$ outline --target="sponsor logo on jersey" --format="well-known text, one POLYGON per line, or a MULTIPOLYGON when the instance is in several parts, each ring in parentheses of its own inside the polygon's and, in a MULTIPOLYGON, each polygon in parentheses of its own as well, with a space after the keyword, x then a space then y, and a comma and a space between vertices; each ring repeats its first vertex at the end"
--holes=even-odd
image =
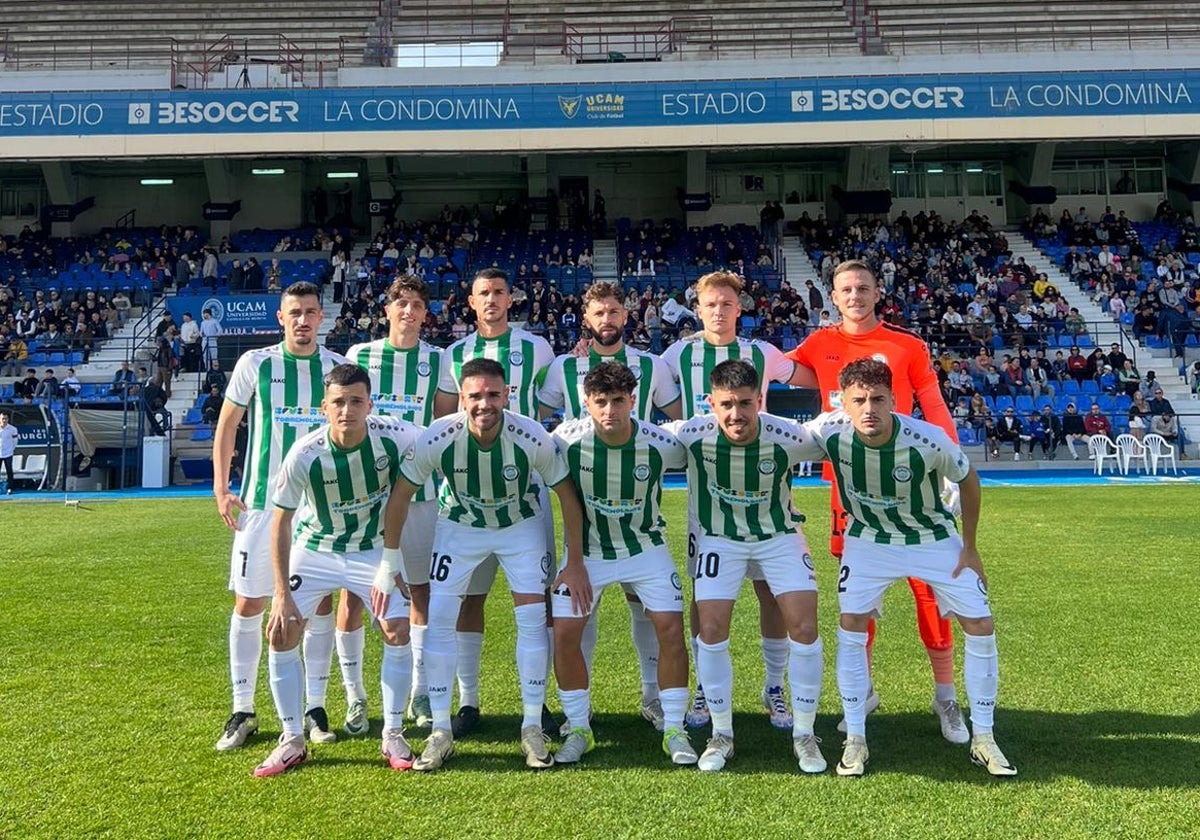
POLYGON ((634 478, 639 481, 645 481, 649 479, 651 472, 650 467, 645 464, 638 464, 633 471, 634 478))
POLYGON ((424 408, 425 399, 422 395, 402 394, 391 394, 379 393, 371 396, 377 410, 399 413, 421 413, 424 408))
POLYGON ((758 463, 758 471, 764 475, 771 475, 776 469, 776 463, 772 460, 763 460, 758 463))
POLYGON ((729 504, 746 507, 758 505, 768 501, 771 494, 771 490, 760 490, 756 491, 731 489, 722 487, 715 482, 710 482, 708 488, 712 495, 729 504))
POLYGON ((514 465, 506 465, 502 471, 502 477, 507 481, 515 481, 519 476, 519 469, 514 465))
POLYGON ((518 498, 518 494, 509 494, 504 496, 492 498, 488 497, 475 497, 462 493, 458 493, 459 500, 468 505, 483 509, 499 509, 510 505, 516 502, 518 498))
POLYGON ((644 499, 615 499, 603 498, 587 493, 584 498, 587 506, 606 516, 619 516, 636 513, 642 510, 644 503, 644 499))
POLYGON ((710 413, 709 395, 707 392, 702 394, 696 394, 694 398, 694 413, 698 415, 706 414, 710 413))
POLYGON ((273 409, 273 421, 286 425, 310 426, 319 424, 323 422, 321 412, 318 407, 279 406, 273 409))
POLYGON ((381 488, 375 492, 349 499, 333 501, 329 504, 331 512, 342 515, 348 515, 372 508, 381 503, 388 495, 390 488, 381 488))
POLYGON ((867 493, 850 488, 846 489, 847 494, 861 504, 867 507, 883 509, 894 509, 899 508, 905 500, 894 497, 888 497, 867 493))
POLYGON ((892 472, 892 477, 895 481, 903 483, 911 481, 913 475, 912 471, 908 466, 901 465, 894 468, 892 472))

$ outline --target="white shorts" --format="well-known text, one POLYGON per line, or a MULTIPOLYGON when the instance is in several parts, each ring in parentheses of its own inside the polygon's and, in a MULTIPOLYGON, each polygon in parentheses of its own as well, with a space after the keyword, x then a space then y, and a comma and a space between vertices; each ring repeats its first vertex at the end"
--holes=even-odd
MULTIPOLYGON (((540 512, 537 519, 543 531, 546 548, 545 552, 549 558, 549 571, 541 591, 548 591, 553 582, 557 565, 553 510, 550 503, 548 489, 544 486, 540 488, 539 498, 540 512)), ((466 595, 485 595, 489 593, 495 580, 499 564, 497 556, 491 556, 484 559, 475 570, 467 586, 466 595)))
POLYGON ((694 597, 696 601, 709 600, 736 600, 750 563, 755 563, 760 567, 771 593, 776 596, 795 591, 817 591, 817 585, 811 557, 804 535, 798 531, 781 535, 759 542, 740 542, 701 534, 697 541, 696 573, 694 577, 694 597))
MULTIPOLYGON (((289 560, 289 585, 295 605, 306 620, 324 597, 343 588, 358 596, 370 609, 370 590, 382 558, 382 548, 367 552, 332 553, 315 551, 301 546, 293 546, 289 560)), ((386 615, 382 618, 389 620, 407 619, 409 614, 409 602, 397 587, 392 591, 386 615)))
POLYGON ((530 519, 502 529, 476 528, 441 519, 437 525, 429 574, 431 590, 447 591, 460 596, 469 594, 469 585, 480 566, 489 560, 494 560, 504 571, 510 591, 519 594, 537 594, 545 592, 547 579, 553 580, 554 568, 545 541, 543 525, 538 519, 530 519))
MULTIPOLYGON (((700 528, 689 509, 688 520, 686 569, 687 575, 694 580, 696 579, 696 547, 701 535, 700 528)), ((754 581, 767 580, 758 562, 751 561, 747 566, 746 577, 754 581)))
MULTIPOLYGON (((604 588, 611 584, 618 584, 637 595, 648 612, 682 612, 683 604, 682 583, 666 546, 659 546, 632 557, 615 560, 596 559, 585 557, 584 561, 593 592, 590 612, 594 611, 604 588)), ((569 590, 560 584, 551 595, 552 616, 556 618, 580 617, 574 613, 569 590)))
POLYGON ((273 519, 273 510, 246 510, 239 513, 231 554, 231 566, 228 588, 238 596, 245 598, 270 598, 274 593, 274 577, 271 558, 271 527, 273 519))
POLYGON ((950 576, 958 563, 962 545, 960 538, 956 535, 948 539, 928 544, 901 546, 882 545, 866 540, 847 536, 839 576, 838 594, 840 611, 845 614, 881 616, 882 597, 892 583, 910 577, 922 580, 933 589, 943 616, 954 614, 969 619, 989 617, 991 613, 986 588, 974 570, 966 569, 956 579, 950 576))
POLYGON ((428 585, 435 531, 438 519, 438 502, 434 500, 411 503, 402 533, 400 546, 403 558, 404 578, 409 585, 428 585))

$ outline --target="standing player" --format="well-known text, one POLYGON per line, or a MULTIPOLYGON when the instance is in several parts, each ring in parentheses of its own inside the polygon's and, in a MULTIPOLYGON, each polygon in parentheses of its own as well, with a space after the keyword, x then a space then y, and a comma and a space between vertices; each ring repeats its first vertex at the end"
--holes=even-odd
MULTIPOLYGON (((300 438, 283 462, 275 482, 272 548, 275 591, 267 632, 270 643, 269 664, 272 691, 283 730, 277 746, 253 773, 260 777, 279 775, 308 759, 308 752, 301 726, 303 670, 297 648, 303 625, 318 603, 343 587, 367 601, 381 562, 383 513, 404 453, 418 439, 419 427, 395 418, 370 418, 370 378, 358 365, 346 364, 335 367, 326 378, 322 410, 330 424, 300 438), (302 509, 299 524, 293 522, 297 509, 302 509)), ((408 604, 401 590, 392 589, 389 612, 378 614, 384 638, 381 684, 385 719, 380 752, 394 770, 411 768, 415 758, 403 734, 403 714, 412 678, 412 657, 409 645, 408 604)))
POLYGON ((791 690, 793 751, 803 773, 822 773, 827 767, 813 730, 823 674, 823 647, 817 631, 817 583, 801 526, 803 520, 792 501, 792 467, 822 454, 799 424, 761 412, 763 399, 756 369, 746 361, 728 360, 713 368, 708 391, 713 414, 670 425, 688 452, 689 512, 699 528, 696 544, 694 599, 699 614, 698 675, 705 687, 714 732, 698 762, 701 771, 720 771, 734 754, 733 725, 733 665, 728 647, 733 606, 751 562, 757 565, 781 611, 789 639, 788 676, 791 690))
MULTIPOLYGON (((834 271, 831 297, 842 316, 841 324, 817 330, 789 355, 801 368, 807 386, 819 388, 824 412, 842 407, 838 376, 846 361, 870 356, 882 360, 892 369, 898 412, 911 415, 915 399, 927 421, 943 429, 952 440, 957 440, 954 423, 941 395, 926 343, 914 334, 881 321, 875 314, 881 295, 877 279, 867 264, 856 259, 839 264, 834 271)), ((955 693, 953 636, 950 623, 942 618, 931 588, 916 578, 909 582, 915 598, 919 632, 926 647, 934 674, 935 688, 932 709, 938 716, 943 736, 952 743, 965 743, 969 737, 955 693)), ((831 554, 841 558, 846 515, 832 469, 828 464, 823 475, 834 482, 831 494, 831 554)), ((869 714, 880 704, 872 686, 866 701, 869 714)), ((868 631, 868 656, 873 643, 874 625, 872 621, 868 631)))
POLYGON ((555 669, 569 733, 554 758, 558 764, 574 763, 595 746, 590 724, 590 667, 580 642, 604 586, 616 583, 634 591, 656 635, 657 670, 651 677, 664 720, 662 746, 675 765, 696 764, 697 756, 682 728, 688 697, 688 660, 683 640, 682 585, 666 544, 665 523, 660 513, 661 481, 664 470, 686 466, 686 452, 677 440, 651 423, 633 419, 639 382, 628 366, 601 362, 584 376, 584 402, 588 417, 566 421, 553 432, 582 503, 584 555, 578 568, 569 561, 561 572, 552 595, 555 638, 555 669), (591 585, 592 597, 581 614, 573 610, 571 596, 579 579, 591 585))
MULTIPOLYGON (((444 350, 435 413, 439 417, 457 410, 463 366, 471 359, 484 358, 496 361, 503 369, 507 385, 507 410, 536 421, 539 417, 538 391, 555 354, 547 341, 526 331, 509 327, 508 316, 512 301, 507 275, 499 269, 484 268, 474 278, 468 302, 476 317, 476 332, 452 344, 444 350)), ((478 724, 479 716, 479 677, 484 625, 484 603, 494 581, 498 564, 493 556, 482 562, 467 587, 458 624, 458 659, 456 667, 461 705, 454 721, 455 736, 465 735, 478 724)), ((550 558, 550 572, 545 583, 548 590, 554 566, 554 530, 548 493, 540 488, 541 516, 550 558)))
MULTIPOLYGON (((389 323, 388 338, 352 346, 346 356, 368 372, 371 379, 372 400, 376 414, 395 416, 425 428, 435 419, 435 401, 442 363, 441 349, 420 341, 419 334, 428 310, 429 290, 423 279, 402 275, 388 287, 385 309, 389 323)), ((404 577, 411 593, 411 624, 414 673, 410 713, 418 727, 428 726, 431 719, 422 657, 429 596, 428 574, 437 515, 436 483, 432 477, 414 497, 401 543, 404 560, 404 577)), ((339 605, 337 648, 343 670, 348 702, 347 729, 356 720, 367 721, 362 671, 364 636, 362 625, 362 606, 344 598, 339 605)))
MULTIPOLYGON (((557 357, 551 365, 538 395, 542 417, 546 417, 561 409, 566 420, 586 417, 584 381, 589 372, 602 363, 613 362, 628 368, 635 377, 637 394, 631 410, 638 420, 651 422, 656 408, 672 419, 681 419, 679 388, 661 359, 626 345, 623 339, 628 313, 624 306, 620 287, 610 283, 593 283, 583 295, 583 323, 591 338, 587 355, 568 354, 557 357)), ((626 595, 631 617, 631 635, 638 655, 642 687, 641 715, 660 731, 664 729, 657 677, 659 649, 654 625, 636 596, 626 587, 626 595)), ((596 614, 593 610, 583 632, 582 647, 589 674, 596 641, 596 614)))
MULTIPOLYGON (((277 318, 285 334, 281 343, 244 353, 239 359, 228 384, 213 443, 214 491, 219 515, 234 533, 229 588, 236 594, 229 634, 233 711, 216 746, 218 750, 238 749, 257 728, 254 701, 262 643, 262 614, 274 589, 271 561, 272 481, 295 441, 322 424, 320 409, 325 375, 346 359, 318 345, 318 331, 324 317, 317 285, 297 281, 283 292, 277 318), (249 411, 248 438, 240 495, 229 492, 229 475, 238 425, 249 411)), ((319 740, 332 740, 322 702, 315 708, 328 677, 333 644, 331 601, 324 601, 317 609, 318 622, 310 622, 305 635, 305 655, 312 716, 310 733, 319 740)))
MULTIPOLYGON (((554 764, 541 723, 546 690, 549 643, 546 630, 545 580, 551 571, 539 500, 539 481, 554 489, 560 500, 570 562, 581 563, 581 513, 575 489, 552 440, 539 423, 506 410, 510 397, 502 366, 494 360, 476 358, 462 364, 461 412, 434 421, 406 456, 387 509, 385 552, 372 602, 376 615, 385 612, 390 582, 400 568, 399 536, 406 522, 410 499, 435 471, 444 475, 430 574, 430 596, 425 657, 433 730, 414 768, 427 771, 438 769, 455 752, 451 720, 451 686, 457 654, 455 625, 469 581, 479 565, 494 554, 504 570, 513 599, 516 622, 516 656, 523 706, 521 748, 528 766, 539 770, 554 764)), ((585 581, 571 592, 580 614, 590 602, 590 590, 585 581)))
MULTIPOLYGON (((771 382, 798 384, 804 375, 778 348, 763 341, 738 338, 737 331, 741 310, 738 298, 744 283, 736 274, 719 271, 704 275, 697 282, 697 312, 703 325, 703 331, 677 341, 664 352, 663 359, 681 388, 682 418, 686 419, 710 413, 709 388, 710 376, 717 365, 725 360, 741 359, 751 364, 757 372, 764 398, 771 382)), ((789 648, 783 619, 759 570, 751 567, 750 574, 760 606, 760 625, 765 675, 762 700, 774 727, 786 729, 793 725, 783 686, 783 675, 789 648)), ((688 719, 688 726, 699 727, 709 721, 703 686, 699 683, 688 719)), ((696 523, 688 521, 688 574, 694 575, 696 523)), ((699 621, 694 602, 690 614, 692 652, 695 659, 698 653, 699 621)))
POLYGON ((980 480, 960 447, 936 426, 895 412, 896 402, 889 365, 867 357, 848 364, 838 376, 843 409, 822 415, 804 426, 824 448, 839 480, 837 486, 847 516, 844 551, 839 577, 840 628, 838 632, 837 672, 848 736, 836 772, 843 776, 862 776, 869 756, 865 737, 866 701, 870 685, 867 652, 867 627, 872 616, 878 616, 884 593, 892 583, 906 576, 919 578, 932 587, 943 615, 956 614, 965 637, 964 680, 971 711, 971 758, 997 777, 1017 774, 994 741, 992 729, 998 682, 997 650, 985 576, 975 542, 981 501, 980 480), (939 496, 945 478, 960 484, 963 526, 960 540, 953 515, 939 496))

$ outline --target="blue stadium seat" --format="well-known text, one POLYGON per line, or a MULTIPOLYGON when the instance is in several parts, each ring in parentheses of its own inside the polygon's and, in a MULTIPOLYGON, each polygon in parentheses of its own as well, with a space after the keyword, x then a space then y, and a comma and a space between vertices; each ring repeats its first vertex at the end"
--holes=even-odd
POLYGON ((1030 413, 1034 410, 1034 402, 1032 396, 1020 395, 1015 398, 1015 406, 1017 411, 1022 415, 1026 415, 1030 413))
POLYGON ((1099 395, 1100 393, 1099 383, 1092 379, 1085 379, 1080 384, 1080 389, 1083 394, 1092 395, 1099 395))
POLYGON ((1002 395, 995 397, 995 403, 997 412, 1002 412, 1009 408, 1014 408, 1015 404, 1012 397, 1002 395))

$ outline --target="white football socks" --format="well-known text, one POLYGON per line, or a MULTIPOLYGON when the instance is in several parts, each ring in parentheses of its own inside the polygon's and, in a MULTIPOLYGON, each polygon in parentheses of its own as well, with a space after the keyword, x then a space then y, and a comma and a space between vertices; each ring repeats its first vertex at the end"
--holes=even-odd
POLYGON ((307 709, 325 706, 328 681, 331 668, 334 645, 334 614, 314 615, 309 619, 304 632, 303 649, 305 684, 305 700, 307 709))
POLYGON ((570 690, 566 691, 559 689, 559 698, 570 729, 581 729, 590 730, 589 714, 590 708, 590 690, 586 689, 570 690))
POLYGON ((964 633, 964 682, 970 709, 970 722, 973 735, 992 733, 995 705, 998 693, 998 655, 995 635, 969 635, 964 633))
POLYGON ((643 704, 647 704, 660 697, 657 674, 659 653, 658 639, 654 626, 642 604, 626 600, 631 619, 631 637, 638 657, 643 704))
POLYGON ((729 639, 710 645, 698 640, 699 654, 697 658, 698 678, 703 684, 712 721, 713 734, 723 734, 732 736, 732 694, 733 672, 732 661, 729 649, 729 639))
POLYGON ((823 673, 823 641, 818 637, 813 643, 805 644, 789 639, 789 663, 788 668, 789 682, 792 695, 793 723, 793 737, 812 734, 822 685, 823 673))
POLYGON ((764 689, 769 689, 783 686, 784 672, 789 656, 789 638, 774 638, 762 637, 761 642, 761 650, 765 668, 764 689))
POLYGON ((271 690, 284 735, 301 735, 303 731, 303 690, 304 674, 299 650, 294 648, 288 651, 269 650, 268 662, 271 690))
POLYGON ((541 714, 545 701, 547 681, 548 647, 546 636, 546 611, 543 602, 514 607, 517 633, 516 644, 516 659, 523 706, 523 727, 541 725, 541 714))
POLYGON ((235 610, 231 616, 229 635, 229 659, 232 690, 232 712, 253 713, 258 671, 263 645, 263 634, 262 629, 263 613, 252 616, 241 616, 235 610))
POLYGON ((864 632, 851 632, 839 627, 837 632, 838 646, 836 658, 838 687, 841 695, 847 734, 865 737, 866 699, 870 689, 870 680, 866 647, 868 634, 864 632))
POLYGON ((684 723, 684 716, 688 707, 689 693, 687 686, 674 688, 664 688, 659 691, 659 698, 663 709, 664 731, 674 728, 682 730, 684 723))
POLYGON ((413 659, 410 645, 391 645, 384 643, 381 670, 381 688, 384 716, 384 729, 402 729, 404 713, 411 687, 413 670, 413 659))
POLYGON ((363 658, 365 646, 365 630, 361 627, 356 630, 350 631, 336 630, 335 635, 335 644, 348 706, 358 700, 366 700, 366 694, 363 678, 363 658))
POLYGON ((459 597, 447 594, 442 596, 435 592, 431 594, 423 655, 432 720, 432 728, 449 731, 451 727, 452 684, 455 676, 459 634, 454 630, 461 602, 459 597))
POLYGON ((457 632, 457 656, 455 668, 459 690, 459 705, 479 707, 479 685, 483 634, 472 632, 457 632))
POLYGON ((423 657, 426 627, 421 625, 411 624, 410 627, 412 656, 413 660, 413 674, 412 693, 413 697, 427 694, 426 680, 423 657))

